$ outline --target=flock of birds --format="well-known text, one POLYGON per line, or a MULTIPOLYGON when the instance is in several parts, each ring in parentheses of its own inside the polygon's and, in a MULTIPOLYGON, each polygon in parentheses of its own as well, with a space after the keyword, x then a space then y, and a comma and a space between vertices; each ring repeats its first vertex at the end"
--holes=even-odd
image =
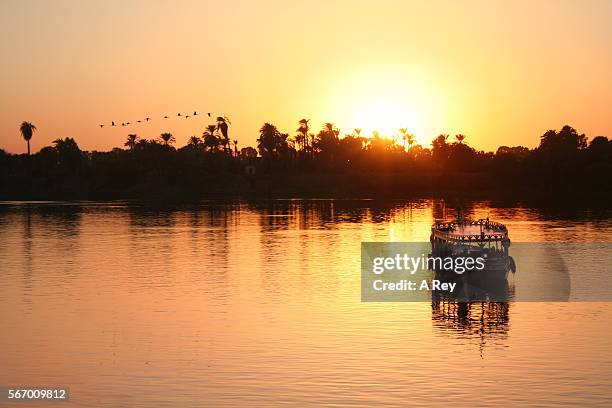
MULTIPOLYGON (((128 126, 132 124, 132 122, 125 122, 119 123, 111 120, 110 124, 99 124, 100 128, 102 128, 105 126, 112 126, 110 127, 119 126, 128 126)), ((189 118, 192 116, 197 116, 199 115, 197 111, 194 111, 192 115, 179 113, 175 116, 185 118, 189 118)), ((140 119, 135 122, 137 123, 148 122, 153 119, 150 117, 145 117, 144 119, 140 119)), ((223 116, 222 119, 231 124, 226 116, 223 116)), ((208 117, 212 117, 210 111, 207 115, 208 117)), ((167 119, 170 117, 166 115, 162 119, 167 119)))

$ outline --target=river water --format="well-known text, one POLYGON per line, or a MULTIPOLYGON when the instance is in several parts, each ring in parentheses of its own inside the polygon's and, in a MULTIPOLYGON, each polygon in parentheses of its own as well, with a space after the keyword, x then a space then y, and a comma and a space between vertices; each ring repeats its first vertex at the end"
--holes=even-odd
MULTIPOLYGON (((394 202, 331 200, 276 200, 257 202, 210 202, 174 207, 118 203, 7 202, 0 204, 0 386, 65 386, 70 388, 70 400, 53 406, 106 407, 162 407, 314 405, 395 406, 612 406, 612 302, 525 302, 464 304, 423 302, 366 303, 360 299, 360 246, 362 241, 428 241, 432 222, 454 218, 454 209, 441 200, 394 202)), ((462 203, 469 218, 487 217, 506 224, 513 242, 606 243, 612 242, 612 211, 544 209, 484 202, 462 203)))

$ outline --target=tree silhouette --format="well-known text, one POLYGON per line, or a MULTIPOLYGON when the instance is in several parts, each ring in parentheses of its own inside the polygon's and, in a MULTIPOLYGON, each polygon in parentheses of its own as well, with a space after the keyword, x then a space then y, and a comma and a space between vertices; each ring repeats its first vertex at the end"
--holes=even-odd
POLYGON ((81 163, 82 156, 81 151, 73 138, 67 137, 63 139, 60 138, 53 141, 55 151, 57 152, 58 162, 59 166, 66 172, 71 173, 75 173, 78 169, 81 163))
POLYGON ((322 130, 318 134, 315 140, 314 147, 316 151, 320 152, 323 157, 325 161, 332 161, 338 153, 339 143, 338 134, 339 136, 339 130, 331 123, 325 123, 322 130))
POLYGON ((175 142, 176 141, 175 137, 170 133, 167 132, 160 134, 159 138, 162 143, 166 146, 169 146, 175 142))
POLYGON ((129 147, 130 150, 133 150, 137 143, 138 139, 138 138, 137 134, 128 134, 127 139, 124 145, 125 146, 129 147))
POLYGON ((245 158, 256 158, 257 156, 257 150, 250 146, 243 148, 240 151, 240 155, 245 158))
POLYGON ((29 122, 25 121, 23 121, 20 126, 20 132, 24 140, 26 141, 27 145, 27 151, 28 157, 30 154, 30 141, 32 137, 35 130, 37 129, 35 125, 29 122))
POLYGON ((217 127, 216 125, 208 125, 202 136, 205 149, 212 152, 217 150, 220 143, 219 139, 215 134, 217 127))
POLYGON ((449 157, 450 153, 450 146, 447 141, 450 136, 447 134, 441 134, 432 141, 432 156, 435 162, 440 166, 444 166, 449 157))
POLYGON ((399 130, 401 134, 401 138, 403 142, 404 151, 406 148, 406 136, 408 129, 406 128, 400 128, 399 130))
POLYGON ((194 135, 190 137, 188 142, 188 146, 195 150, 196 149, 198 148, 201 142, 201 139, 198 137, 194 135))
POLYGON ((553 130, 549 130, 542 135, 541 137, 539 149, 546 151, 554 151, 558 152, 563 151, 574 151, 587 148, 587 140, 585 134, 580 134, 573 128, 571 126, 565 125, 558 133, 553 130))
POLYGON ((578 179, 578 174, 577 169, 583 167, 586 156, 583 154, 587 147, 587 140, 585 134, 580 134, 570 126, 566 125, 559 131, 549 130, 542 135, 540 139, 540 144, 531 157, 529 161, 530 169, 535 181, 539 182, 543 186, 550 188, 552 183, 559 185, 573 179, 578 179))
POLYGON ((409 129, 405 128, 400 128, 399 130, 402 135, 401 138, 402 138, 404 150, 406 150, 406 144, 408 144, 408 148, 410 148, 414 142, 414 135, 412 134, 407 133, 409 129))
POLYGON ((466 137, 465 135, 461 134, 456 134, 455 137, 460 145, 461 144, 462 144, 466 137))
POLYGON ((609 141, 606 137, 602 136, 597 136, 592 139, 588 146, 588 150, 591 160, 596 161, 609 161, 612 157, 612 141, 609 141))
POLYGON ((280 136, 280 132, 278 131, 277 127, 269 123, 265 123, 260 129, 260 136, 258 140, 258 149, 261 156, 266 157, 275 156, 277 153, 277 141, 280 136))
POLYGON ((415 138, 413 134, 406 134, 404 138, 405 140, 408 145, 409 149, 411 149, 414 142, 415 142, 415 138))
POLYGON ((296 131, 297 131, 299 136, 298 140, 297 138, 300 149, 305 151, 308 150, 308 139, 309 123, 310 119, 304 119, 304 118, 299 120, 299 126, 296 131))

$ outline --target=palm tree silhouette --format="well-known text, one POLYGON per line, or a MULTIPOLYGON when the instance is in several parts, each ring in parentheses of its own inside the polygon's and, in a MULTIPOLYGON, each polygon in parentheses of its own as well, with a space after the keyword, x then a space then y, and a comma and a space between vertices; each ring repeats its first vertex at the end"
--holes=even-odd
POLYGON ((20 126, 20 132, 24 140, 26 141, 27 145, 27 151, 28 157, 30 154, 30 141, 32 137, 35 130, 37 129, 35 125, 29 122, 25 121, 24 120, 20 126))
POLYGON ((324 130, 327 132, 332 133, 337 137, 338 137, 340 132, 339 129, 337 129, 333 123, 329 123, 329 122, 324 124, 324 130))
POLYGON ((415 136, 412 134, 407 134, 405 135, 405 139, 410 149, 415 141, 415 136))
POLYGON ((301 142, 301 146, 302 150, 307 150, 308 148, 308 139, 309 123, 310 119, 306 119, 304 118, 299 120, 299 126, 296 131, 300 134, 299 142, 300 141, 301 142))
POLYGON ((197 149, 197 148, 201 142, 201 139, 198 137, 194 135, 195 136, 191 136, 189 140, 188 145, 195 149, 197 149))
POLYGON ((461 134, 456 134, 455 137, 460 145, 461 144, 462 144, 466 137, 465 135, 461 134))
POLYGON ((276 126, 269 123, 265 123, 260 129, 260 137, 261 138, 257 139, 259 152, 263 157, 272 156, 276 154, 277 140, 280 134, 276 126))
POLYGON ((125 146, 129 147, 130 150, 133 150, 138 140, 138 138, 137 134, 128 134, 127 139, 124 145, 125 146))
POLYGON ((355 127, 354 132, 357 137, 360 137, 360 132, 361 134, 362 129, 358 128, 356 128, 355 127))
POLYGON ((217 126, 215 125, 208 125, 206 128, 206 130, 211 134, 215 134, 213 133, 217 130, 217 126))
POLYGON ((164 145, 168 146, 175 142, 176 140, 174 136, 170 133, 167 132, 165 133, 160 134, 160 139, 163 143, 164 145))
POLYGON ((234 140, 233 143, 234 141, 234 156, 237 157, 238 157, 238 151, 237 147, 238 143, 238 140, 234 140))
POLYGON ((402 135, 401 137, 404 143, 404 151, 406 148, 406 140, 407 128, 400 128, 399 130, 402 135))
POLYGON ((217 126, 213 125, 208 125, 202 136, 204 145, 207 150, 212 151, 217 150, 219 144, 219 140, 215 134, 217 126))

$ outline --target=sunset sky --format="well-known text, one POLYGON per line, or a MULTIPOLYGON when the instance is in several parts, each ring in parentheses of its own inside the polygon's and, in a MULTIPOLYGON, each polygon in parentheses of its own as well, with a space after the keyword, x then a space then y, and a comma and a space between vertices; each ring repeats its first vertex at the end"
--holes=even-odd
POLYGON ((176 117, 178 112, 225 114, 231 119, 230 138, 239 140, 239 148, 255 144, 259 127, 266 121, 293 135, 300 117, 311 118, 314 130, 330 120, 345 134, 358 126, 366 135, 376 128, 386 134, 405 126, 425 146, 439 133, 466 133, 469 145, 490 151, 500 145, 536 145, 542 132, 568 123, 590 136, 612 136, 612 1, 461 2, 353 1, 113 1, 39 1, 1 0, 0 5, 0 85, 0 148, 18 154, 27 148, 17 132, 22 120, 32 121, 39 129, 31 141, 34 152, 59 137, 74 137, 83 150, 105 150, 122 145, 128 132, 152 139, 165 130, 174 134, 180 147, 193 135, 200 135, 208 121, 205 115, 185 119, 176 117), (111 121, 134 123, 129 127, 98 127, 111 121), (148 115, 153 120, 146 124, 133 124, 148 115))

